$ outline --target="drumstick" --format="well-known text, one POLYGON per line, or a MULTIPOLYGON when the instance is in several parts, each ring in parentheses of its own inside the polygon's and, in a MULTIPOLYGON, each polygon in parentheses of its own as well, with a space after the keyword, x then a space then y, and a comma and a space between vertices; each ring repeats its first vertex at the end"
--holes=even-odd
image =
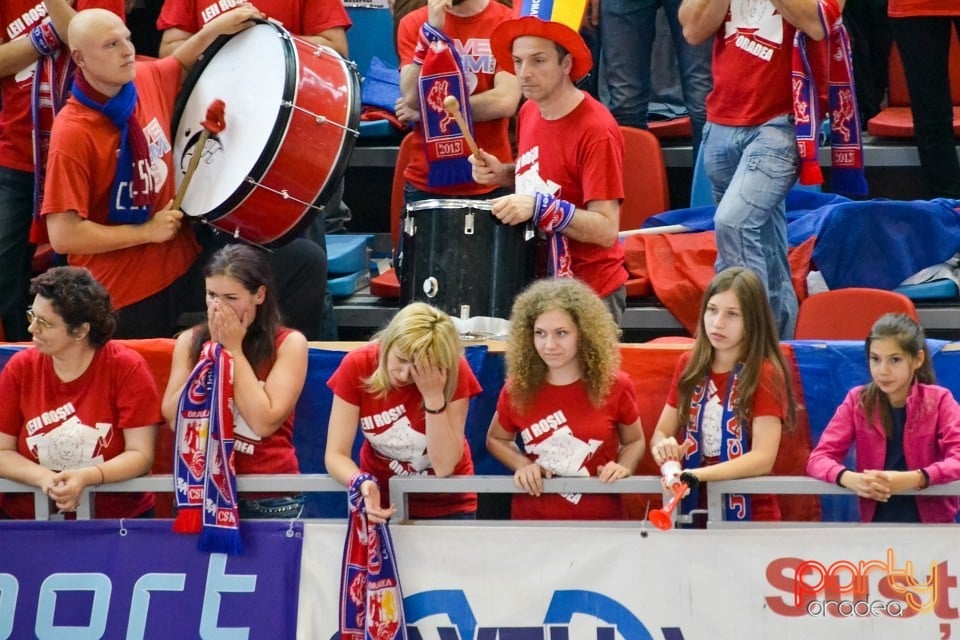
POLYGON ((652 227, 627 230, 619 232, 618 236, 622 239, 627 237, 639 235, 659 235, 675 233, 682 233, 692 230, 688 227, 681 224, 675 224, 671 225, 666 225, 658 227, 652 227))
POLYGON ((448 114, 454 118, 462 133, 472 153, 479 160, 483 160, 478 147, 470 131, 466 125, 465 121, 460 109, 460 105, 456 97, 452 95, 447 95, 444 99, 443 103, 444 107, 448 114))
POLYGON ((225 118, 225 102, 218 98, 212 101, 208 107, 205 120, 201 123, 203 130, 197 143, 194 147, 194 151, 187 169, 184 175, 171 207, 173 209, 179 209, 193 175, 197 168, 205 147, 206 142, 210 134, 217 134, 223 131, 226 125, 225 118))

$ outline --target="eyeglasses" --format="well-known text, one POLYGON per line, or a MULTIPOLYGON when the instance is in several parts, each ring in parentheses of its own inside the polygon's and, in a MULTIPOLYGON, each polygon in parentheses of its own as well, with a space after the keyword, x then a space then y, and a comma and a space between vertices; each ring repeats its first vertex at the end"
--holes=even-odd
POLYGON ((26 317, 29 325, 36 323, 40 333, 47 330, 55 329, 57 325, 52 324, 44 318, 37 316, 31 308, 27 308, 26 313, 26 317))

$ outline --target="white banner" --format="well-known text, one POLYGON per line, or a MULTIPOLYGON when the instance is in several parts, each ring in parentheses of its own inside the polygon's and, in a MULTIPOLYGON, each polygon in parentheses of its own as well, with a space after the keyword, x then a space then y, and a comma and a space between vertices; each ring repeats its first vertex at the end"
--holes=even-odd
MULTIPOLYGON (((619 527, 478 525, 395 525, 392 529, 412 640, 616 640, 779 639, 806 640, 947 639, 957 625, 957 573, 960 563, 956 527, 936 526, 887 528, 843 527, 662 532, 619 527), (805 577, 799 585, 796 579, 798 566, 805 577)), ((298 628, 298 638, 328 640, 337 632, 338 595, 345 523, 306 524, 298 628)))

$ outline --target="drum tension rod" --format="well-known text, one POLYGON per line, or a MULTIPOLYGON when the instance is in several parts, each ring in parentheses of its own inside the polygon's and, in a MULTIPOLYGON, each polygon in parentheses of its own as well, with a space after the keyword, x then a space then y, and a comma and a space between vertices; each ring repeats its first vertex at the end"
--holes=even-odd
POLYGON ((301 205, 317 209, 322 211, 323 206, 318 206, 310 202, 306 202, 290 195, 286 189, 277 190, 257 181, 251 177, 244 178, 246 182, 260 188, 264 189, 281 197, 285 200, 291 200, 301 205))
POLYGON ((351 134, 355 137, 359 135, 359 130, 350 128, 335 121, 331 120, 325 116, 310 111, 302 108, 289 101, 284 101, 280 104, 285 108, 297 110, 314 118, 316 123, 321 125, 328 124, 336 127, 351 134))

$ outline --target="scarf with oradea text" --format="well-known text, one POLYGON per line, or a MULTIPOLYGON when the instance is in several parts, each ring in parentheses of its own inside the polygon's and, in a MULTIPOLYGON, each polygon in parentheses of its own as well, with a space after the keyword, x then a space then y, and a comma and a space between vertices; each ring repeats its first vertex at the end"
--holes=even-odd
POLYGON ((89 85, 82 73, 76 73, 72 87, 73 96, 83 105, 101 113, 111 121, 120 131, 120 143, 108 217, 109 221, 118 224, 141 224, 150 218, 153 187, 150 170, 150 152, 143 130, 134 115, 138 99, 137 89, 131 81, 123 86, 118 94, 102 102, 97 100, 98 92, 89 85))
POLYGON ((387 524, 372 524, 368 522, 361 487, 365 481, 377 482, 370 473, 357 473, 351 480, 348 490, 349 516, 343 562, 340 610, 340 640, 408 640, 403 607, 403 601, 392 541, 387 524))
MULTIPOLYGON (((869 190, 864 176, 861 126, 853 79, 850 41, 841 18, 841 11, 837 0, 818 0, 818 9, 821 25, 824 30, 828 56, 826 67, 827 73, 831 152, 831 185, 835 191, 845 195, 864 196, 869 190)), ((812 45, 804 32, 797 30, 795 35, 792 63, 793 100, 797 142, 801 165, 800 183, 807 185, 823 184, 823 176, 818 163, 819 136, 821 119, 818 86, 825 79, 816 77, 817 66, 811 64, 812 45)))
POLYGON ((233 356, 217 342, 208 341, 203 346, 197 363, 186 382, 179 401, 176 418, 174 473, 177 513, 172 529, 179 533, 200 533, 199 548, 204 551, 225 553, 231 555, 242 553, 243 549, 239 533, 239 520, 237 504, 236 476, 233 458, 234 422, 231 406, 233 394, 233 356))

